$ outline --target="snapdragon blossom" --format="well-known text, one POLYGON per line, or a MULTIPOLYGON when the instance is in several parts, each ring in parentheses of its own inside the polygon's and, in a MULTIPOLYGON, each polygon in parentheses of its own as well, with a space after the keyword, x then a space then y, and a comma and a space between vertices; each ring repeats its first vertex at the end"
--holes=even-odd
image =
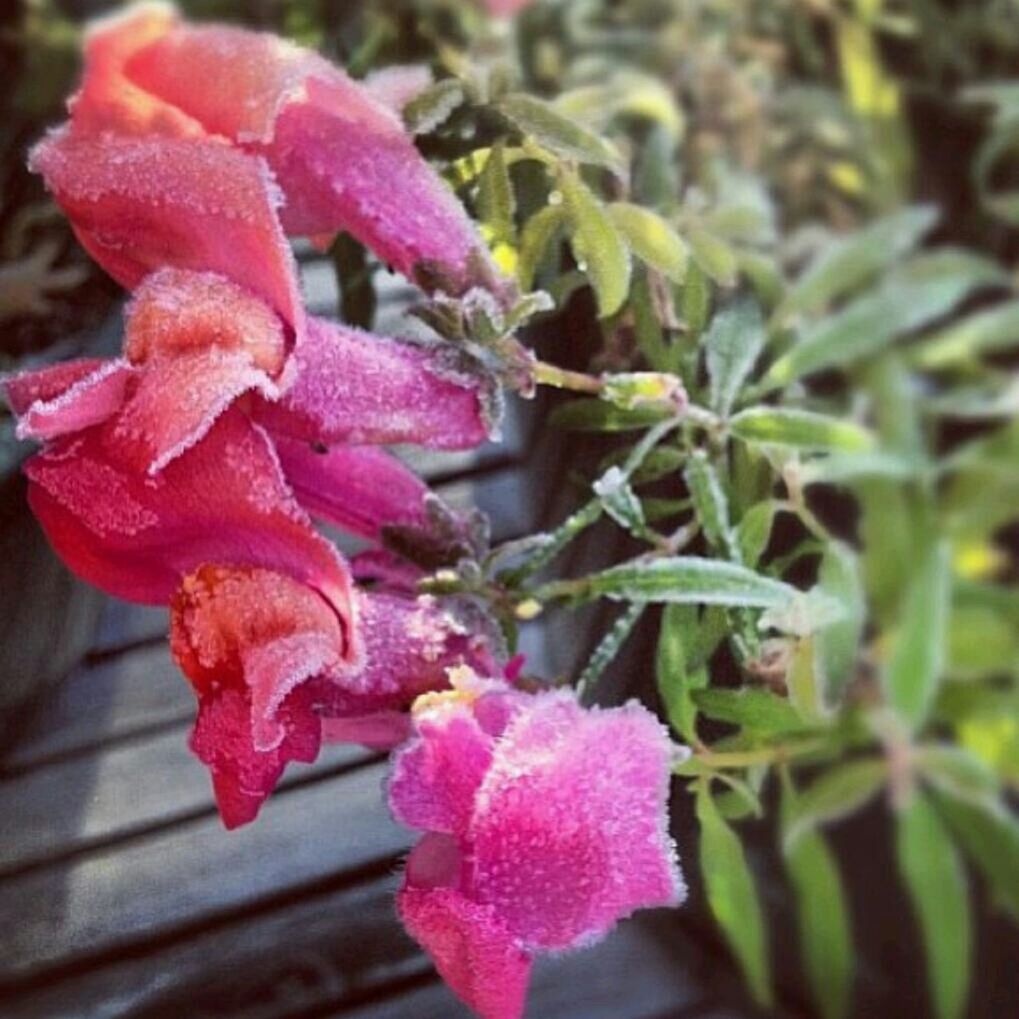
POLYGON ((583 709, 570 691, 527 694, 460 669, 452 692, 422 696, 413 711, 414 737, 396 753, 388 786, 389 802, 397 820, 427 833, 409 855, 398 910, 410 933, 421 943, 450 987, 485 1019, 519 1019, 522 1013, 534 955, 587 946, 604 936, 618 920, 639 908, 679 904, 685 894, 674 845, 667 832, 667 803, 672 749, 665 728, 635 701, 615 709, 583 709))

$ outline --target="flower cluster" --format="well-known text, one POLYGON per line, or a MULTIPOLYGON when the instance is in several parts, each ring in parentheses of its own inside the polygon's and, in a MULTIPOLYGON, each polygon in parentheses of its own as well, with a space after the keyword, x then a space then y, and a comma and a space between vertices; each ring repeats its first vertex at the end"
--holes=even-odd
POLYGON ((640 706, 587 712, 570 693, 523 693, 510 677, 495 630, 478 607, 418 593, 421 567, 390 552, 382 538, 391 527, 435 543, 471 529, 382 445, 408 442, 441 449, 470 448, 494 434, 498 392, 493 379, 460 348, 377 336, 310 316, 303 308, 287 234, 323 241, 345 230, 421 285, 459 295, 482 286, 501 301, 510 294, 462 207, 415 149, 395 110, 423 81, 415 72, 384 75, 361 85, 317 56, 272 37, 224 27, 190 27, 163 5, 141 5, 96 26, 87 37, 84 83, 70 104, 70 121, 38 144, 31 157, 86 249, 131 292, 120 358, 71 362, 8 378, 4 385, 22 437, 43 443, 26 467, 31 505, 53 545, 74 571, 116 596, 170 608, 172 652, 199 700, 191 747, 209 769, 223 821, 230 828, 253 820, 289 761, 313 761, 324 740, 348 740, 386 749, 399 746, 388 796, 398 818, 427 833, 409 860, 399 912, 455 991, 488 1019, 520 1016, 532 955, 587 944, 637 907, 678 902, 683 889, 665 822, 671 749, 665 730, 640 706), (312 517, 359 535, 370 547, 348 562, 314 527, 312 517))

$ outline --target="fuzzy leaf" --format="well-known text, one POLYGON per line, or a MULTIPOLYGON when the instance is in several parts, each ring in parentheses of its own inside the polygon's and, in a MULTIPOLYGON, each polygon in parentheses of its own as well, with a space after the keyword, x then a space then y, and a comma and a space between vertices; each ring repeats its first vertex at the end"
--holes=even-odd
POLYGON ((797 711, 789 701, 765 689, 745 688, 737 690, 713 687, 695 692, 692 696, 696 706, 711 718, 745 728, 756 734, 773 734, 798 731, 804 727, 797 711))
POLYGON ((656 655, 656 676, 658 689, 670 724, 688 743, 696 739, 695 723, 697 710, 690 693, 707 685, 708 673, 703 664, 698 665, 692 660, 698 637, 699 621, 697 607, 690 605, 667 605, 663 610, 656 655))
POLYGON ((795 808, 791 812, 784 831, 784 848, 787 853, 791 851, 799 838, 825 824, 847 817, 861 808, 877 794, 887 780, 887 765, 883 760, 863 759, 838 765, 825 772, 797 796, 795 808))
POLYGON ((705 351, 710 388, 710 407, 722 416, 728 415, 765 344, 765 331, 759 308, 752 302, 745 299, 715 314, 709 329, 702 340, 705 351))
POLYGON ((586 597, 605 597, 615 600, 647 601, 680 604, 710 604, 767 608, 786 604, 798 592, 787 584, 760 575, 739 565, 696 556, 677 556, 643 560, 634 560, 592 575, 581 581, 586 597))
POLYGON ((706 786, 702 786, 697 795, 696 810, 701 829, 700 848, 700 863, 710 907, 742 969, 752 994, 759 1004, 768 1008, 773 998, 769 972, 767 937, 761 905, 739 838, 720 815, 706 786))
POLYGON ((865 618, 864 594, 858 559, 848 546, 840 542, 833 542, 825 547, 820 566, 818 584, 821 591, 839 604, 843 611, 842 617, 819 630, 814 643, 816 667, 819 675, 823 702, 827 708, 833 708, 840 703, 843 693, 854 675, 865 618))
POLYGON ((671 412, 664 408, 646 405, 627 410, 596 398, 590 399, 580 398, 560 405, 550 416, 550 422, 553 426, 579 432, 617 432, 647 428, 669 417, 671 412))
POLYGON ((521 232, 517 268, 517 279, 522 290, 527 291, 533 286, 536 275, 557 233, 564 228, 566 221, 566 213, 562 206, 546 206, 530 217, 521 232))
POLYGON ((915 358, 920 367, 928 369, 939 369, 970 360, 982 354, 1012 349, 1019 344, 1019 301, 1010 301, 974 313, 938 332, 921 343, 914 350, 915 358))
POLYGON ((674 282, 681 283, 685 276, 688 257, 687 245, 669 223, 655 212, 627 202, 614 202, 607 206, 610 217, 634 254, 642 261, 674 282))
POLYGON ((562 158, 618 170, 620 166, 620 155, 609 143, 541 99, 528 95, 517 93, 501 98, 496 107, 521 133, 532 139, 549 152, 562 158))
POLYGON ((760 406, 742 411, 730 420, 731 433, 745 441, 813 450, 865 450, 871 448, 875 439, 869 431, 849 421, 799 409, 782 407, 760 406))
POLYGON ((631 265, 627 247, 604 206, 575 174, 563 174, 560 184, 571 231, 571 246, 579 268, 586 273, 596 294, 600 317, 606 317, 617 312, 626 299, 629 289, 631 265))
POLYGON ((908 806, 898 814, 896 828, 896 851, 900 872, 910 896, 925 948, 928 985, 938 1019, 958 1019, 963 1015, 968 994, 972 959, 972 930, 967 886, 958 855, 935 811, 925 798, 917 794, 908 806))

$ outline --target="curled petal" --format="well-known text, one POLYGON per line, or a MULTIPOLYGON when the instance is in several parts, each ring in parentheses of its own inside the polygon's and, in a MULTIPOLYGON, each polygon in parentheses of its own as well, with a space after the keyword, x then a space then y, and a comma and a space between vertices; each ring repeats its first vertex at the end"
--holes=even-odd
POLYGON ((667 803, 671 753, 668 735, 655 717, 635 702, 618 709, 585 711, 570 694, 539 694, 510 721, 479 793, 470 835, 475 863, 472 886, 475 897, 494 906, 507 926, 528 948, 560 950, 589 943, 638 908, 678 904, 686 893, 678 870, 675 846, 667 832, 667 803))
POLYGON ((473 447, 493 435, 498 415, 498 388, 490 377, 463 360, 460 352, 448 345, 421 346, 374 335, 309 316, 306 340, 295 351, 297 380, 277 404, 261 402, 256 415, 272 432, 311 442, 362 444, 415 443, 433 448, 458 449, 473 447))
POLYGON ((338 717, 322 717, 322 737, 324 742, 335 743, 354 743, 378 750, 390 750, 404 742, 410 735, 411 727, 409 715, 404 711, 379 711, 364 716, 338 717))
POLYGON ((198 716, 190 741, 191 749, 210 769, 218 807, 225 827, 232 829, 254 820, 262 804, 276 785, 287 763, 291 761, 310 763, 317 757, 321 744, 320 721, 310 707, 308 694, 302 687, 295 690, 275 713, 284 735, 272 750, 262 751, 255 748, 251 736, 251 704, 244 691, 228 688, 201 699, 198 716))
POLYGON ((166 267, 216 272, 237 282, 268 303, 301 337, 304 314, 298 292, 294 259, 280 228, 276 211, 283 200, 264 161, 215 140, 150 137, 81 136, 64 128, 51 133, 31 153, 30 166, 44 177, 48 188, 69 217, 82 246, 121 284, 133 289, 153 270, 166 267))
MULTIPOLYGON (((432 276, 457 293, 474 285, 491 285, 497 277, 479 236, 455 196, 420 155, 390 105, 320 57, 274 36, 230 27, 179 25, 136 52, 125 68, 133 83, 201 123, 205 129, 265 156, 289 199, 281 214, 287 232, 314 236, 346 230, 377 252, 380 258, 409 276, 432 276), (398 189, 379 183, 399 181, 398 189)), ((405 76, 399 94, 408 91, 405 76)))
POLYGON ((333 547, 316 533, 285 483, 267 436, 235 408, 223 414, 198 446, 151 478, 125 465, 116 419, 73 437, 61 439, 30 460, 24 467, 30 480, 29 499, 52 544, 71 568, 92 583, 127 600, 158 604, 168 602, 183 576, 207 562, 262 566, 286 572, 321 592, 348 628, 352 613, 349 573, 333 547))
POLYGON ((447 700, 415 718, 416 737, 394 756, 387 792, 390 806, 396 819, 408 826, 428 831, 462 835, 466 833, 475 805, 475 797, 492 759, 493 739, 479 725, 470 707, 459 700, 447 700))
POLYGON ((261 301, 245 289, 216 274, 167 269, 151 274, 140 286, 127 310, 125 354, 129 361, 146 369, 120 415, 115 430, 136 468, 156 473, 203 437, 215 421, 241 394, 254 389, 271 400, 279 396, 277 380, 284 368, 286 344, 280 319, 261 301))
POLYGON ((484 1019, 519 1019, 523 1015, 526 992, 530 976, 531 958, 519 946, 504 926, 493 908, 473 901, 451 887, 418 887, 407 883, 398 894, 397 903, 399 914, 408 931, 429 953, 439 973, 455 993, 484 1019))
POLYGON ((10 406, 18 418, 17 434, 19 438, 51 439, 87 428, 107 420, 121 408, 136 370, 122 360, 106 361, 95 359, 83 359, 23 373, 4 379, 3 386, 10 406))
POLYGON ((380 540, 383 527, 394 525, 422 529, 427 527, 425 501, 429 491, 426 485, 398 459, 380 449, 368 446, 339 446, 320 452, 308 443, 279 436, 274 440, 282 469, 301 504, 314 516, 350 532, 375 541, 380 540))

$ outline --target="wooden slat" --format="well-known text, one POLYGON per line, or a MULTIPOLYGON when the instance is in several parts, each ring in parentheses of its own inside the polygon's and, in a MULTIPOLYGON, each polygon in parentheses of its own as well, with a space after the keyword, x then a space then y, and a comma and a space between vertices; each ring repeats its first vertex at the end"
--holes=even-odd
POLYGON ((216 818, 204 818, 78 858, 65 866, 49 868, 0 882, 0 915, 20 918, 8 931, 0 961, 0 983, 83 956, 113 952, 123 945, 160 936, 176 927, 246 906, 329 875, 365 866, 407 848, 411 836, 388 819, 381 792, 384 764, 359 769, 337 779, 284 791, 269 799, 257 824, 227 833, 216 818))
POLYGON ((103 610, 94 644, 94 651, 106 653, 154 640, 166 635, 168 624, 167 608, 131 604, 111 597, 103 610))
POLYGON ((108 658, 94 665, 80 667, 56 690, 38 710, 0 764, 0 778, 11 771, 37 766, 54 757, 84 752, 105 741, 122 739, 137 733, 191 720, 196 712, 194 695, 176 667, 165 642, 108 658))
MULTIPOLYGON (((159 825, 215 810, 207 769, 188 751, 189 722, 152 736, 107 749, 83 758, 73 757, 0 782, 0 815, 9 831, 0 842, 0 876, 48 860, 65 856, 159 825)), ((313 765, 289 765, 279 788, 370 760, 375 754, 355 745, 326 746, 313 765)))
MULTIPOLYGON (((589 950, 557 957, 540 958, 535 967, 526 1016, 530 1019, 656 1019, 666 1011, 677 1012, 693 1007, 702 996, 689 961, 682 956, 679 945, 669 951, 636 920, 621 925, 608 939, 589 950)), ((459 1003, 441 983, 435 982, 406 994, 341 1013, 347 1019, 469 1019, 474 1014, 459 1003)))
POLYGON ((239 916, 147 951, 108 959, 107 963, 56 979, 44 978, 38 985, 7 996, 1 1009, 5 1019, 108 1019, 113 1016, 140 1015, 180 1016, 189 1019, 232 1016, 245 1019, 283 1019, 315 1009, 330 1009, 373 993, 383 993, 392 982, 427 971, 427 963, 403 932, 393 910, 393 895, 399 879, 392 873, 359 885, 324 889, 261 912, 239 916))

